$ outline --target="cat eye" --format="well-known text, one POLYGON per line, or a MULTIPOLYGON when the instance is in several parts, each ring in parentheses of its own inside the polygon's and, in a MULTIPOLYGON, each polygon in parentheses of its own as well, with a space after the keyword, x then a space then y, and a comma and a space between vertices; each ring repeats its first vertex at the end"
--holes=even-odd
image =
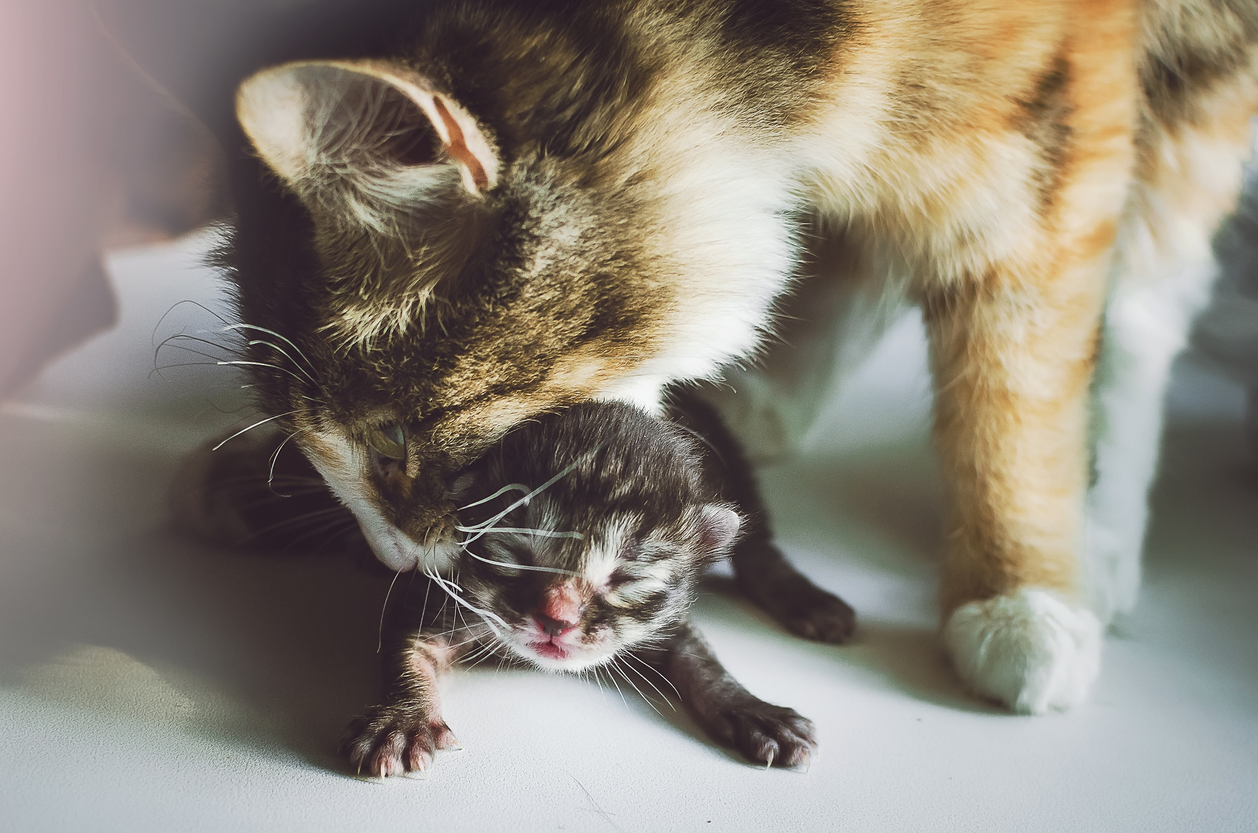
POLYGON ((398 423, 386 426, 369 428, 365 434, 365 440, 372 449, 382 457, 391 460, 403 460, 406 456, 406 444, 404 432, 398 423))

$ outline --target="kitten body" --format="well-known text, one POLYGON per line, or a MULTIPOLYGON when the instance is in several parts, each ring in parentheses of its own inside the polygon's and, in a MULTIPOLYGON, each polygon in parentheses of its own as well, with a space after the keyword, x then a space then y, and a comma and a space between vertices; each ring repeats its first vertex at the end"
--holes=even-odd
POLYGON ((659 413, 670 381, 712 378, 753 354, 771 324, 773 301, 791 284, 802 208, 843 229, 845 244, 924 309, 936 385, 935 432, 951 508, 941 587, 944 641, 963 680, 977 692, 1032 713, 1083 698, 1098 671, 1102 621, 1133 602, 1147 486, 1156 458, 1157 420, 1123 432, 1126 413, 1157 413, 1168 365, 1210 280, 1209 236, 1234 202, 1258 96, 1258 8, 1239 0, 1062 0, 1034 3, 945 0, 722 0, 504 3, 434 3, 364 51, 266 68, 241 85, 236 109, 250 148, 236 167, 239 214, 231 260, 245 320, 261 334, 251 345, 261 400, 355 514, 379 558, 393 568, 449 569, 457 555, 451 477, 524 419, 584 400, 622 400, 659 413), (1088 525, 1089 400, 1097 405, 1096 482, 1088 525), (1098 355, 1106 369, 1092 392, 1098 355))
MULTIPOLYGON (((587 404, 524 422, 458 478, 455 491, 464 539, 450 580, 429 576, 440 588, 410 593, 388 618, 385 702, 351 725, 343 749, 359 770, 382 776, 426 768, 435 751, 453 742, 439 709, 438 677, 452 662, 465 658, 477 662, 494 655, 552 671, 617 675, 645 695, 674 691, 708 734, 757 763, 792 767, 806 763, 817 746, 812 724, 792 710, 768 704, 751 695, 724 670, 688 619, 701 569, 735 548, 741 520, 733 506, 722 501, 705 469, 698 441, 673 425, 624 404, 587 404)), ((831 596, 831 613, 836 607, 851 611, 831 596)))

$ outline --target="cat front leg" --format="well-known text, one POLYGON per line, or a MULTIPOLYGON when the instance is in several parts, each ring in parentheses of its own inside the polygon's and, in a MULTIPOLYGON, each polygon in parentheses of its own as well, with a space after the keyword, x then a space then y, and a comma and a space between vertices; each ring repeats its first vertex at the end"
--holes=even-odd
MULTIPOLYGON (((1099 671, 1102 628, 1082 597, 1080 553, 1086 480, 1087 399, 1099 329, 1101 270, 1080 266, 1038 286, 957 288, 928 297, 925 307, 936 383, 935 436, 951 507, 941 585, 944 643, 963 682, 976 693, 1003 702, 1017 712, 1032 713, 1071 706, 1083 699, 1099 671)), ((1106 244, 1092 254, 1103 265, 1106 244)))
POLYGON ((816 731, 811 721, 789 708, 773 705, 754 696, 726 671, 697 630, 688 622, 682 625, 665 648, 642 653, 645 657, 663 672, 696 722, 716 741, 736 750, 753 763, 790 768, 807 765, 817 753, 816 731))
POLYGON ((437 680, 450 666, 464 646, 451 644, 444 636, 415 633, 388 651, 385 668, 386 700, 352 722, 346 731, 341 750, 358 773, 381 777, 426 771, 437 750, 457 747, 457 740, 441 715, 437 680))

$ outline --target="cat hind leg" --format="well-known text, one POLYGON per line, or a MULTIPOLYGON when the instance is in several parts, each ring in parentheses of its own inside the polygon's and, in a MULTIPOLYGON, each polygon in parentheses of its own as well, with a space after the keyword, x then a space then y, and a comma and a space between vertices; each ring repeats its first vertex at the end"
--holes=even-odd
POLYGON ((1093 390, 1093 484, 1088 494, 1085 567, 1090 603, 1101 623, 1108 623, 1115 613, 1128 613, 1135 605, 1141 577, 1141 556, 1148 516, 1148 492, 1156 474, 1162 430, 1164 400, 1172 362, 1185 345, 1193 317, 1203 305, 1217 269, 1212 261, 1188 267, 1161 281, 1133 287, 1120 286, 1108 303, 1103 333, 1101 355, 1093 390))

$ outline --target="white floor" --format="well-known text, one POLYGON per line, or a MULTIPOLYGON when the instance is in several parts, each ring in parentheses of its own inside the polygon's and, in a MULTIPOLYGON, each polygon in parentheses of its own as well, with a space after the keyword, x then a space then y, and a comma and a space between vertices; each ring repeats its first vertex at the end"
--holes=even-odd
MULTIPOLYGON (((768 469, 763 477, 787 551, 820 582, 844 595, 862 616, 856 644, 838 648, 804 643, 780 632, 713 578, 695 613, 730 669, 756 694, 797 708, 819 724, 823 754, 807 773, 755 770, 712 745, 669 706, 573 679, 509 669, 457 671, 447 686, 446 714, 466 750, 441 754, 429 778, 381 783, 347 777, 332 752, 342 725, 374 696, 376 629, 384 584, 328 556, 272 558, 221 552, 180 538, 166 527, 165 490, 182 450, 245 415, 228 368, 189 367, 152 374, 157 339, 214 327, 209 314, 181 300, 217 303, 215 278, 196 264, 193 244, 119 254, 110 263, 124 304, 122 326, 51 367, 23 399, 0 408, 0 827, 7 830, 431 830, 515 830, 1192 831, 1258 831, 1258 466, 1240 436, 1241 390, 1189 363, 1182 365, 1140 606, 1108 641, 1104 671, 1090 702, 1068 714, 1014 718, 963 695, 934 643, 934 591, 940 492, 921 425, 928 406, 921 357, 909 325, 830 411, 847 438, 802 464, 768 469)), ((163 349, 159 364, 200 361, 163 349)))

